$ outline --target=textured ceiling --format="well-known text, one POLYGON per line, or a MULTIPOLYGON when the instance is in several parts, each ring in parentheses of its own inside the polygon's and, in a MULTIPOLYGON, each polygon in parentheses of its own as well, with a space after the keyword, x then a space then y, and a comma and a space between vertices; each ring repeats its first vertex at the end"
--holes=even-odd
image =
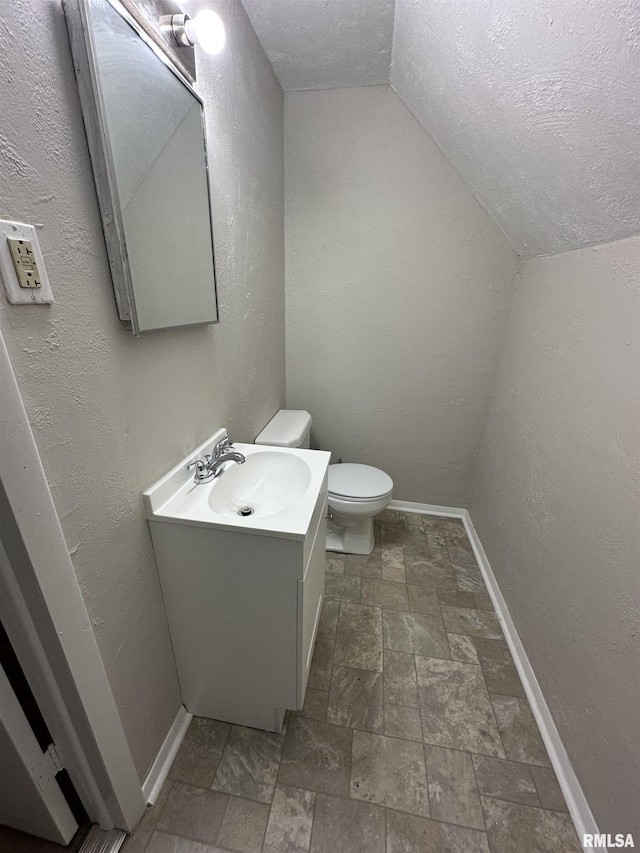
POLYGON ((284 89, 337 88, 390 83, 434 140, 519 253, 525 256, 552 253, 640 233, 640 3, 635 0, 394 0, 320 0, 243 0, 245 8, 284 89))
POLYGON ((353 87, 388 83, 393 31, 394 0, 243 0, 246 11, 284 90, 339 88, 353 87))

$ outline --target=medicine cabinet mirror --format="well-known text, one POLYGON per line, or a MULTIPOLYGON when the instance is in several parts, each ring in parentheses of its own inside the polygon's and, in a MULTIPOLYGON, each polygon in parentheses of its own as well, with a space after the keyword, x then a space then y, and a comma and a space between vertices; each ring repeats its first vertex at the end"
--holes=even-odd
POLYGON ((218 320, 209 186, 202 101, 182 74, 163 54, 118 0, 63 0, 119 316, 130 325, 134 334, 165 328, 214 323, 218 320))

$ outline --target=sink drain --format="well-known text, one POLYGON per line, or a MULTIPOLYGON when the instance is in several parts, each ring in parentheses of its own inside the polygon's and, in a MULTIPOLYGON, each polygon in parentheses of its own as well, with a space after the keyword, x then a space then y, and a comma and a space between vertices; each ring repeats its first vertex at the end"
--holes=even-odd
POLYGON ((254 513, 254 509, 251 507, 244 507, 238 510, 238 515, 245 517, 250 516, 254 513))

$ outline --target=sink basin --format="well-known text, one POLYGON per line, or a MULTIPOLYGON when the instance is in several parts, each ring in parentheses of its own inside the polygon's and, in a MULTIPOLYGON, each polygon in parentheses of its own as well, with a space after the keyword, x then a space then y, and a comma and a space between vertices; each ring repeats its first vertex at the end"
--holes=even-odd
POLYGON ((221 429, 194 450, 153 486, 143 493, 146 517, 150 522, 177 523, 259 535, 269 535, 304 540, 312 520, 318 513, 319 494, 325 493, 330 454, 325 451, 235 443, 234 448, 246 457, 242 465, 229 461, 220 475, 213 480, 195 484, 192 470, 187 470, 188 464, 213 452, 215 445, 226 436, 226 430, 221 429))
POLYGON ((244 464, 228 463, 221 475, 212 482, 208 499, 209 505, 214 512, 222 515, 260 518, 272 515, 290 507, 303 496, 309 487, 311 480, 311 471, 306 461, 292 454, 261 450, 248 455, 244 464))

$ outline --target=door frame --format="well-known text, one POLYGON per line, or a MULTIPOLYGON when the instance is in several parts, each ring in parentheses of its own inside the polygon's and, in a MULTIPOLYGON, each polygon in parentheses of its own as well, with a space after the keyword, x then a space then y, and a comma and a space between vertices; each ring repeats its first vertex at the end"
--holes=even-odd
POLYGON ((62 845, 69 844, 79 827, 57 779, 58 766, 49 750, 45 751, 33 730, 5 669, 0 662, 0 737, 3 743, 2 750, 9 767, 9 775, 2 774, 0 781, 4 799, 0 804, 0 812, 3 821, 8 820, 11 827, 32 833, 62 845))
POLYGON ((0 329, 0 616, 52 735, 62 761, 91 820, 105 830, 116 828, 131 832, 144 814, 146 805, 141 786, 58 517, 2 333, 0 329))

